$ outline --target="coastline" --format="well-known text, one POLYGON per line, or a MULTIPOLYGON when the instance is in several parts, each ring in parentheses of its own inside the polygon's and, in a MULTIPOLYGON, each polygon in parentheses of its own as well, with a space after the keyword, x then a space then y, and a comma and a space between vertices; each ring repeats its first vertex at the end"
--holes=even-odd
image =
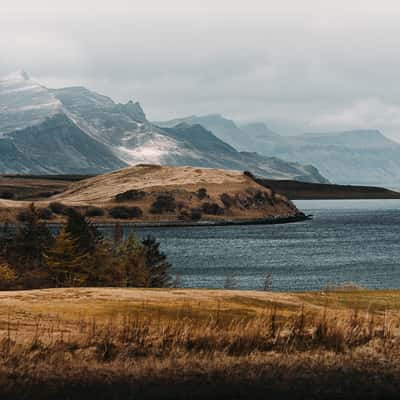
MULTIPOLYGON (((204 226, 208 227, 213 226, 227 226, 258 225, 266 225, 283 224, 301 222, 313 219, 312 215, 301 214, 293 216, 276 216, 257 219, 218 220, 205 220, 196 222, 172 221, 147 222, 119 221, 115 220, 107 222, 99 222, 93 221, 94 225, 99 228, 104 228, 111 227, 118 223, 123 227, 151 228, 176 227, 176 228, 183 227, 200 227, 204 226)), ((50 228, 56 229, 65 225, 61 222, 49 222, 45 224, 50 228)), ((1 228, 5 226, 5 222, 1 222, 0 225, 1 228)), ((9 227, 14 227, 15 223, 9 223, 9 227)))

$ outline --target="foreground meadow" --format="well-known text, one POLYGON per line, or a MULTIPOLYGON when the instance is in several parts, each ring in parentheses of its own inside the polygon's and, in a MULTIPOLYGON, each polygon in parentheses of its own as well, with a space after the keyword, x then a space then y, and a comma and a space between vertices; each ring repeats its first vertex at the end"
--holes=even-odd
POLYGON ((295 294, 220 290, 164 289, 76 288, 0 292, 0 399, 95 399, 117 399, 136 398, 145 399, 248 398, 397 398, 400 387, 400 333, 399 329, 400 291, 337 290, 295 294))

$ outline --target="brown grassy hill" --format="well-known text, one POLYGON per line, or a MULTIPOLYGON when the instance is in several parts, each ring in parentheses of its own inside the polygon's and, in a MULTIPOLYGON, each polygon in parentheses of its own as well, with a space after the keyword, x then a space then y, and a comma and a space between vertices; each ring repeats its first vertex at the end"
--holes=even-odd
POLYGON ((108 211, 115 207, 138 207, 142 213, 140 217, 132 219, 147 221, 192 220, 199 219, 213 220, 258 219, 273 216, 292 216, 299 212, 294 205, 285 197, 275 193, 271 190, 260 185, 243 172, 226 170, 188 167, 171 167, 151 165, 138 165, 74 183, 64 192, 52 197, 50 201, 58 201, 70 206, 97 206, 108 211))
MULTIPOLYGON (((40 186, 31 188, 27 183, 21 182, 20 197, 16 196, 13 200, 0 199, 0 221, 15 219, 21 208, 28 207, 32 200, 38 208, 45 208, 56 202, 68 207, 78 208, 99 223, 120 220, 138 223, 174 223, 178 222, 191 223, 201 221, 228 222, 235 221, 260 220, 271 217, 289 217, 298 215, 299 211, 286 197, 276 193, 268 187, 261 186, 248 174, 238 171, 188 167, 173 167, 153 165, 139 165, 73 182, 52 182, 52 189, 57 193, 54 195, 40 196, 44 189, 40 186)), ((63 213, 53 213, 48 222, 61 222, 64 218, 63 213)), ((8 179, 3 177, 4 185, 9 185, 8 179)), ((19 178, 18 182, 24 180, 19 178)))

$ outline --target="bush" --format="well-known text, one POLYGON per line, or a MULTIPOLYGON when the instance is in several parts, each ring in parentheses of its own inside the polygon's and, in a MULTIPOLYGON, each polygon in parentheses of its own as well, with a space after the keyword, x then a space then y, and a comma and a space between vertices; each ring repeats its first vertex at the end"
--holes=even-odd
POLYGON ((252 172, 248 171, 244 171, 244 172, 243 174, 248 177, 254 180, 255 180, 255 177, 252 172))
POLYGON ((214 215, 220 215, 224 214, 224 209, 221 207, 216 203, 204 203, 202 206, 202 210, 205 214, 214 215))
POLYGON ((49 205, 49 207, 53 213, 60 215, 65 213, 66 206, 63 204, 59 202, 51 202, 49 205))
POLYGON ((177 206, 175 200, 175 199, 172 195, 168 194, 163 194, 158 196, 154 202, 152 203, 150 211, 153 214, 161 214, 165 212, 175 212, 177 206))
POLYGON ((15 194, 9 191, 5 191, 0 193, 0 198, 2 199, 11 200, 15 198, 15 194))
POLYGON ((69 207, 65 206, 63 210, 62 215, 64 215, 68 217, 79 211, 78 211, 73 207, 67 206, 69 207))
POLYGON ((201 200, 202 200, 208 197, 207 189, 205 188, 199 188, 197 192, 197 197, 201 200))
POLYGON ((97 217, 104 216, 104 211, 102 208, 98 207, 91 206, 93 207, 90 207, 86 210, 85 215, 87 217, 97 217))
POLYGON ((62 192, 58 191, 48 191, 46 192, 42 192, 38 193, 37 197, 43 198, 47 198, 60 193, 62 192))
POLYGON ((53 213, 51 209, 49 208, 41 208, 37 209, 37 214, 39 218, 45 220, 49 220, 53 218, 53 213))
POLYGON ((128 190, 128 191, 121 193, 115 196, 115 200, 118 202, 129 201, 134 201, 143 199, 146 195, 146 192, 139 190, 128 190))
POLYGON ((116 219, 124 219, 139 218, 143 216, 143 214, 142 210, 138 207, 130 207, 118 206, 113 208, 108 211, 109 216, 116 219))
POLYGON ((224 205, 228 208, 232 207, 235 203, 235 201, 233 197, 226 193, 222 193, 224 194, 221 194, 220 198, 224 205))
POLYGON ((202 217, 202 210, 198 208, 195 208, 191 209, 191 219, 194 221, 200 220, 202 217))
POLYGON ((176 203, 176 208, 179 210, 183 210, 187 208, 188 206, 185 202, 179 201, 181 202, 176 203))
POLYGON ((32 215, 32 214, 31 210, 27 209, 21 211, 17 214, 16 218, 18 221, 23 223, 28 221, 31 219, 32 215))
POLYGON ((254 199, 255 204, 262 205, 266 203, 269 199, 268 193, 258 190, 255 194, 253 199, 254 199))

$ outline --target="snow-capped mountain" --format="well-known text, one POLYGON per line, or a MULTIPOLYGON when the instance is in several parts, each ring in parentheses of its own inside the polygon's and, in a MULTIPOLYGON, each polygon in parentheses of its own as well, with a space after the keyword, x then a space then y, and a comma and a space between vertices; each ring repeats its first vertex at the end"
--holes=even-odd
POLYGON ((109 171, 128 165, 114 155, 108 147, 87 135, 68 117, 62 104, 51 91, 30 78, 26 72, 17 72, 0 80, 0 173, 35 173, 39 174, 50 173, 86 173, 90 174, 109 171))
POLYGON ((0 173, 101 173, 140 163, 152 163, 166 165, 187 165, 203 167, 213 167, 246 170, 271 178, 288 179, 296 179, 315 182, 325 182, 325 178, 321 176, 315 168, 252 153, 241 153, 200 125, 182 124, 168 128, 162 128, 148 121, 144 112, 139 103, 129 102, 125 104, 118 104, 108 97, 93 92, 83 87, 74 87, 59 89, 48 89, 30 78, 25 72, 18 72, 0 81, 0 173))
POLYGON ((73 87, 51 91, 62 104, 67 115, 83 130, 90 136, 109 147, 118 158, 130 165, 141 163, 150 163, 165 164, 172 158, 185 154, 192 157, 197 156, 190 151, 186 151, 181 144, 165 135, 163 131, 147 121, 146 117, 139 103, 128 102, 127 104, 116 104, 109 98, 90 91, 82 87, 73 87))
POLYGON ((25 71, 19 71, 0 79, 0 133, 2 134, 25 128, 39 123, 61 111, 62 105, 60 101, 48 90, 35 81, 31 80, 25 71))

